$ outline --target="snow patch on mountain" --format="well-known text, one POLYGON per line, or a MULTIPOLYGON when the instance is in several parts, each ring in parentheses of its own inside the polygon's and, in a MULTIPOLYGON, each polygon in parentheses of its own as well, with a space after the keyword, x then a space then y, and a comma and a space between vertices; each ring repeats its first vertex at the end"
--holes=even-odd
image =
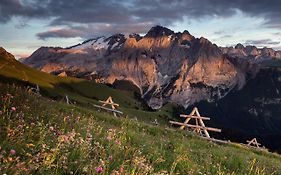
POLYGON ((89 49, 89 48, 97 50, 103 49, 107 50, 109 46, 108 41, 106 43, 105 39, 107 39, 103 36, 101 37, 100 37, 93 39, 87 41, 82 43, 82 44, 72 47, 69 49, 76 50, 85 49, 89 49))

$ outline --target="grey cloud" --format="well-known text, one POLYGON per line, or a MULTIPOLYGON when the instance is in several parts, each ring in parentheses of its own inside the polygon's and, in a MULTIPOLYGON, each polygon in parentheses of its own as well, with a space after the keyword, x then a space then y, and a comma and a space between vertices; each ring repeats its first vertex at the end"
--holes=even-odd
POLYGON ((222 38, 230 38, 234 35, 227 34, 222 36, 220 37, 222 38))
POLYGON ((18 16, 16 17, 31 18, 44 18, 49 17, 48 8, 47 10, 46 5, 45 3, 25 0, 0 0, 0 22, 8 22, 13 17, 18 16), (24 1, 24 5, 23 3, 24 1))
POLYGON ((176 0, 172 1, 168 0, 130 0, 109 0, 105 1, 101 0, 50 0, 46 1, 32 0, 1 0, 0 3, 2 21, 6 21, 12 16, 41 17, 56 17, 52 24, 59 24, 67 22, 92 23, 103 23, 110 22, 121 23, 150 21, 154 22, 176 20, 180 20, 184 16, 195 18, 208 15, 215 16, 228 16, 233 15, 236 11, 238 9, 248 14, 255 16, 257 15, 267 17, 275 23, 280 24, 281 4, 281 0, 271 0, 270 2, 263 0, 238 0, 234 1, 216 0, 176 0))
POLYGON ((215 35, 220 35, 225 34, 225 31, 221 30, 214 32, 215 35))
POLYGON ((78 37, 83 33, 80 31, 75 29, 67 28, 64 28, 60 29, 53 29, 48 31, 37 33, 37 37, 40 39, 45 40, 47 38, 65 38, 78 37))
MULTIPOLYGON (((80 25, 87 25, 89 26, 110 24, 117 29, 112 32, 116 32, 123 26, 130 26, 133 24, 159 24, 168 26, 173 25, 174 22, 179 22, 184 18, 199 19, 205 16, 218 17, 216 16, 225 17, 235 14, 239 10, 251 16, 264 18, 264 27, 281 28, 281 0, 275 0, 268 1, 264 0, 238 0, 234 1, 222 0, 166 0, 105 0, 50 0, 46 1, 34 0, 0 0, 0 22, 7 22, 14 16, 30 19, 44 18, 52 20, 50 26, 66 25, 71 28, 73 24, 80 25)), ((149 27, 146 27, 142 32, 146 31, 149 27)), ((90 30, 93 32, 96 30, 90 30)), ((62 36, 61 34, 57 36, 62 36)))
POLYGON ((249 40, 245 41, 245 45, 255 45, 259 46, 272 45, 277 45, 281 43, 277 41, 273 41, 270 39, 263 39, 261 40, 249 40))
POLYGON ((95 37, 100 36, 101 32, 104 36, 109 35, 113 33, 119 33, 128 34, 132 32, 130 31, 133 31, 137 33, 141 33, 148 27, 152 27, 153 25, 149 23, 136 23, 138 24, 121 25, 123 26, 117 25, 111 25, 105 24, 95 25, 79 26, 75 26, 63 28, 51 29, 47 31, 39 33, 37 33, 37 37, 42 40, 44 40, 48 38, 67 38, 80 37, 84 39, 87 39, 95 37))

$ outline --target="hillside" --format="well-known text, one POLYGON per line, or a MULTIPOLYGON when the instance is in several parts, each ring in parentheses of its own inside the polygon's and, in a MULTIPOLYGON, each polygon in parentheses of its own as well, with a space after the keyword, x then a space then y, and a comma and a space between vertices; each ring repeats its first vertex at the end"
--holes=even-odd
POLYGON ((24 88, 0 83, 0 90, 0 126, 0 172, 8 174, 116 174, 137 174, 141 175, 150 174, 233 174, 246 174, 250 175, 263 174, 281 174, 281 159, 280 155, 248 148, 237 144, 220 145, 210 142, 188 133, 161 126, 154 126, 126 118, 118 118, 89 109, 54 101, 29 92, 24 88))
POLYGON ((139 97, 138 95, 133 92, 124 90, 117 90, 104 85, 92 82, 82 79, 67 77, 60 77, 48 74, 37 70, 27 66, 15 60, 16 59, 2 48, 1 47, 0 62, 0 81, 6 83, 14 83, 35 88, 39 84, 41 94, 52 99, 57 100, 65 101, 65 96, 67 95, 71 102, 89 108, 93 108, 93 104, 99 104, 98 100, 104 100, 110 96, 112 96, 113 100, 120 105, 119 109, 125 113, 129 117, 134 118, 138 118, 139 120, 154 121, 156 118, 160 122, 166 121, 171 115, 174 111, 175 105, 168 104, 160 111, 149 111, 149 109, 143 101, 139 97))

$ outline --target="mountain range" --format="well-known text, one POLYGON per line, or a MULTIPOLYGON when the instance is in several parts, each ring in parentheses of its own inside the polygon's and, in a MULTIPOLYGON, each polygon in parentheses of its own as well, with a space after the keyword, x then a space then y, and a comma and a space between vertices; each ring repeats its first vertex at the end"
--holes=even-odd
POLYGON ((224 97, 232 90, 241 90, 247 83, 247 79, 254 78, 261 68, 267 65, 269 61, 281 60, 281 51, 275 51, 269 48, 265 48, 259 49, 254 46, 245 46, 238 44, 234 47, 219 47, 203 37, 197 39, 187 31, 176 33, 169 29, 161 26, 155 26, 149 30, 146 35, 132 34, 127 37, 121 34, 117 34, 109 37, 100 37, 88 40, 80 44, 66 48, 52 47, 42 47, 37 50, 29 57, 23 60, 23 63, 31 66, 46 72, 62 76, 71 76, 80 77, 92 80, 99 83, 110 84, 114 86, 119 86, 126 82, 144 98, 152 109, 158 109, 166 103, 171 102, 187 107, 197 102, 204 101, 215 101, 224 97))

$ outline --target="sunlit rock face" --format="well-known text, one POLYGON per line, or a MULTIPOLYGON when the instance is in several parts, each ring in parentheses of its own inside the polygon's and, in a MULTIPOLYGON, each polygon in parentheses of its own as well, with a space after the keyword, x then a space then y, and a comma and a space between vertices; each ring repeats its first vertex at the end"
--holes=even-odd
POLYGON ((239 43, 234 47, 221 47, 222 52, 229 55, 229 56, 234 57, 243 58, 253 62, 258 62, 263 60, 272 59, 281 59, 281 51, 276 51, 271 48, 264 48, 258 49, 257 47, 253 46, 246 46, 246 47, 239 43))
POLYGON ((6 51, 3 47, 0 47, 0 55, 1 55, 3 59, 8 59, 10 61, 16 61, 14 56, 10 53, 6 51))
POLYGON ((248 60, 253 54, 255 59, 260 55, 277 58, 279 58, 281 54, 269 49, 258 49, 254 47, 245 47, 242 45, 238 45, 234 48, 220 48, 204 38, 195 38, 187 31, 176 33, 166 27, 156 26, 149 30, 147 34, 143 36, 136 34, 132 34, 127 37, 121 34, 117 34, 110 37, 100 37, 88 40, 80 44, 67 48, 61 48, 43 47, 34 52, 30 57, 24 60, 24 63, 46 72, 56 74, 66 72, 70 75, 89 79, 101 83, 105 83, 112 84, 119 80, 124 80, 129 81, 139 88, 140 95, 144 98, 150 107, 157 109, 167 102, 173 102, 186 107, 203 100, 214 101, 222 98, 232 90, 237 89, 241 89, 246 83, 247 76, 255 76, 259 69, 256 63, 248 60))

